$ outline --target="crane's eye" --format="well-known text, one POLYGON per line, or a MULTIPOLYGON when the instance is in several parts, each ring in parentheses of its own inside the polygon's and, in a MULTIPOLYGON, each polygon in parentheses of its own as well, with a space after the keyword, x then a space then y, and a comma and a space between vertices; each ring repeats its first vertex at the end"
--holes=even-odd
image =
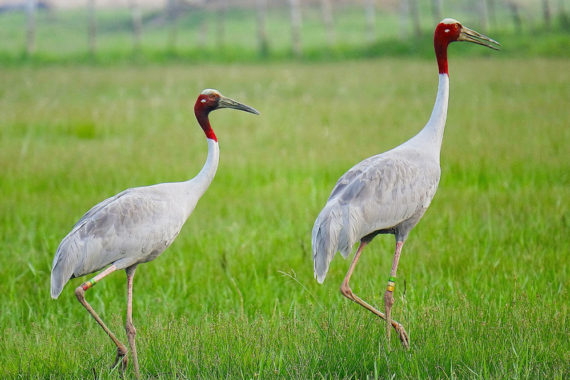
POLYGON ((201 102, 202 103, 206 103, 206 99, 202 99, 201 102))

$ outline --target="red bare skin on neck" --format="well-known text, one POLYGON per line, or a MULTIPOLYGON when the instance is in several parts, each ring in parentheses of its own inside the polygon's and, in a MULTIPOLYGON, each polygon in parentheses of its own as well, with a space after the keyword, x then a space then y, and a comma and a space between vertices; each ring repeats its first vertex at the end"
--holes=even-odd
POLYGON ((213 140, 217 142, 217 138, 210 124, 208 116, 211 111, 216 108, 217 104, 215 99, 207 95, 201 94, 198 98, 195 104, 194 109, 195 115, 197 120, 204 132, 207 138, 213 140))
POLYGON ((448 71, 447 50, 448 45, 452 42, 457 41, 460 35, 461 27, 459 24, 447 24, 441 23, 437 25, 434 35, 434 47, 439 69, 439 74, 445 74, 449 75, 448 71))

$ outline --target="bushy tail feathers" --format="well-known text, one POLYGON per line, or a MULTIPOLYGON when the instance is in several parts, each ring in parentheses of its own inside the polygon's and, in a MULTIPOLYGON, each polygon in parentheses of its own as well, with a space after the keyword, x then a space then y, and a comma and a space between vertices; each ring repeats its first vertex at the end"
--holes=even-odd
POLYGON ((312 233, 312 243, 314 266, 314 275, 319 283, 323 283, 329 268, 329 266, 336 252, 340 250, 345 258, 349 253, 339 247, 339 242, 343 226, 339 211, 333 207, 326 207, 321 212, 315 222, 312 233))
POLYGON ((63 248, 63 241, 57 251, 53 262, 51 274, 51 297, 56 300, 61 293, 65 285, 73 275, 73 265, 71 265, 70 261, 66 254, 65 250, 63 248))

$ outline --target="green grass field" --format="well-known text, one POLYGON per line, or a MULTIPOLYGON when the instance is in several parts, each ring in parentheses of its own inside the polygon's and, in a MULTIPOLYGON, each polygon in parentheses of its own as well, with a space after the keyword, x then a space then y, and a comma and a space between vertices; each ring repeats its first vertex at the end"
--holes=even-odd
MULTIPOLYGON (((394 334, 390 348, 386 345, 384 324, 368 312, 342 297, 338 290, 350 262, 337 256, 323 286, 313 280, 310 236, 312 225, 338 177, 358 161, 403 142, 423 127, 432 108, 438 81, 434 61, 393 59, 315 64, 300 63, 194 66, 4 68, 0 73, 0 243, 0 378, 119 378, 118 372, 107 369, 116 353, 110 340, 76 300, 72 290, 86 278, 71 280, 57 301, 49 297, 51 263, 58 243, 90 206, 126 188, 189 178, 197 173, 205 160, 208 145, 191 112, 196 96, 203 88, 212 87, 261 111, 261 116, 221 110, 210 117, 221 146, 221 161, 217 176, 174 244, 156 261, 139 267, 135 280, 134 319, 141 372, 148 378, 386 378, 568 378, 570 355, 568 315, 570 166, 568 157, 570 80, 567 59, 456 59, 450 50, 451 98, 442 154, 442 178, 438 193, 426 215, 411 234, 400 261, 394 318, 404 324, 411 337, 411 350, 403 350, 394 334)), ((351 282, 354 292, 379 307, 392 260, 393 236, 381 236, 365 252, 351 282)), ((87 293, 87 299, 124 342, 125 274, 114 273, 87 293)))

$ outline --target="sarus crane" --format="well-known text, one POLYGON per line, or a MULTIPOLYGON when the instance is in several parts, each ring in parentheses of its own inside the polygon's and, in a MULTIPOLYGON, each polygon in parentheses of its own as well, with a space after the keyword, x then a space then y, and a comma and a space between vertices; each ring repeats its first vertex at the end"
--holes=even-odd
POLYGON ((393 293, 395 289, 396 273, 403 245, 413 227, 417 224, 428 208, 436 192, 440 178, 440 153, 447 113, 449 93, 449 78, 447 56, 448 45, 455 41, 471 42, 498 50, 500 44, 486 36, 467 28, 455 19, 447 18, 437 24, 434 35, 434 45, 439 71, 439 81, 436 101, 429 121, 419 133, 404 143, 388 151, 368 158, 354 166, 338 180, 326 204, 316 219, 312 232, 312 246, 315 277, 320 284, 324 281, 331 261, 338 250, 345 258, 351 253, 353 245, 359 241, 359 246, 340 288, 341 294, 387 321, 387 340, 390 340, 391 326, 396 330, 403 345, 409 348, 409 337, 402 325, 391 319, 391 310, 394 303, 393 293), (394 257, 384 297, 385 314, 381 312, 354 294, 349 285, 349 281, 363 250, 377 234, 394 234, 396 243, 394 257))
POLYGON ((184 182, 162 183, 144 187, 130 188, 94 206, 77 222, 71 231, 61 242, 54 257, 51 275, 51 297, 57 298, 68 281, 73 278, 104 270, 75 289, 76 297, 108 335, 117 347, 117 353, 112 368, 120 364, 121 374, 125 371, 128 362, 127 349, 107 327, 85 298, 85 292, 111 273, 124 268, 127 276, 127 312, 125 329, 132 355, 136 377, 140 377, 135 341, 136 332, 132 318, 133 278, 138 265, 154 260, 176 239, 183 225, 194 209, 198 201, 208 188, 214 177, 219 163, 219 148, 217 138, 209 122, 209 113, 217 109, 228 108, 259 114, 255 109, 223 96, 218 90, 206 89, 199 95, 194 107, 196 119, 207 137, 208 151, 206 162, 200 172, 193 178, 184 182))

